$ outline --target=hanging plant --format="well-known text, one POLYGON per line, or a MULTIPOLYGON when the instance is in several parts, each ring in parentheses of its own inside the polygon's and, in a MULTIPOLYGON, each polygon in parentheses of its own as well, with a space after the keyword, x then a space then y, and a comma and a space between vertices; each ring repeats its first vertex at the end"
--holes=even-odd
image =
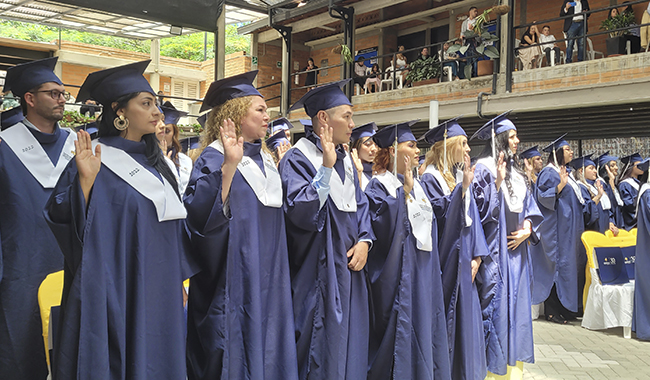
POLYGON ((332 51, 335 54, 340 54, 343 56, 343 60, 347 63, 351 63, 353 62, 353 58, 350 50, 348 46, 343 44, 339 44, 333 48, 332 51))

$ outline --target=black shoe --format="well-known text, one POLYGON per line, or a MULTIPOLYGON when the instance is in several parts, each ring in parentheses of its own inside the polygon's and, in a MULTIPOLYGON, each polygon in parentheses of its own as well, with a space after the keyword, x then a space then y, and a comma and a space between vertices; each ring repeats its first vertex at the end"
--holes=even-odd
POLYGON ((560 315, 548 315, 547 317, 546 315, 546 320, 552 322, 559 324, 567 324, 567 321, 560 315))

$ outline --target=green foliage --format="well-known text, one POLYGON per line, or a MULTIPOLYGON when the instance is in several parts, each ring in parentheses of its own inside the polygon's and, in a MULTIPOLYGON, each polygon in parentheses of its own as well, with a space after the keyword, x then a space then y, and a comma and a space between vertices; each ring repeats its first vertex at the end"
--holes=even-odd
POLYGON ((59 125, 62 127, 70 128, 88 123, 95 121, 95 118, 89 118, 82 115, 76 111, 64 111, 63 119, 59 121, 59 125))
POLYGON ((409 64, 409 72, 406 78, 408 82, 409 81, 414 82, 426 80, 436 78, 440 76, 440 59, 436 56, 431 56, 424 60, 418 59, 409 64))
MULTIPOLYGON (((635 23, 635 17, 633 12, 623 12, 612 18, 608 18, 602 21, 600 27, 601 30, 613 30, 622 28, 626 28, 635 23)), ((622 36, 625 34, 629 34, 629 30, 622 30, 609 33, 610 37, 613 38, 622 36)))
MULTIPOLYGON (((61 40, 115 48, 129 51, 150 54, 150 40, 139 40, 65 29, 61 29, 61 40)), ((199 61, 204 61, 204 32, 166 38, 160 40, 161 56, 199 61)), ((59 28, 36 24, 5 20, 0 20, 0 35, 4 37, 37 42, 56 42, 59 37, 59 28)), ((226 43, 225 50, 226 54, 242 51, 250 51, 250 36, 242 36, 237 34, 237 27, 233 25, 226 25, 226 43)), ((207 33, 207 59, 214 58, 214 33, 207 33)))

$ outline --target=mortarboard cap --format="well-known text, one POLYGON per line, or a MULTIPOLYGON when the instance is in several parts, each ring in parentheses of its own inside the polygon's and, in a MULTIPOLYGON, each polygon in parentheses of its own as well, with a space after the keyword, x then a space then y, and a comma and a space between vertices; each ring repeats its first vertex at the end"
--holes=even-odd
POLYGON ((618 157, 613 156, 609 155, 609 151, 607 151, 599 156, 597 159, 598 166, 604 166, 610 162, 613 161, 617 161, 618 157))
POLYGON ((426 155, 422 155, 420 156, 419 157, 419 161, 418 159, 419 165, 420 165, 424 164, 426 157, 426 155))
POLYGON ((643 161, 643 159, 641 155, 637 152, 636 153, 623 157, 620 159, 621 163, 627 166, 628 165, 632 165, 637 162, 643 161))
POLYGON ((369 123, 356 127, 352 130, 351 139, 352 145, 361 138, 366 137, 370 137, 374 136, 378 128, 375 122, 369 122, 369 123))
POLYGON ((380 148, 387 148, 393 145, 395 142, 400 143, 408 141, 417 141, 410 128, 420 120, 418 119, 385 127, 377 132, 373 137, 373 139, 380 148))
POLYGON ((321 110, 327 110, 342 105, 352 105, 346 95, 343 93, 342 88, 352 79, 346 79, 339 81, 326 84, 309 91, 290 108, 289 112, 300 109, 303 106, 307 115, 312 118, 321 110))
POLYGON ((497 116, 489 121, 476 131, 469 140, 477 139, 482 140, 488 140, 492 138, 492 130, 494 127, 494 134, 495 136, 506 131, 511 130, 516 130, 515 125, 507 117, 512 110, 509 110, 497 116))
POLYGON ((209 113, 204 113, 206 114, 200 115, 197 119, 197 121, 202 128, 205 128, 205 124, 207 120, 207 117, 209 113))
POLYGON ((591 165, 595 166, 594 162, 591 158, 592 154, 588 154, 590 155, 585 155, 574 159, 568 163, 568 167, 569 166, 576 170, 580 169, 587 166, 591 165))
POLYGON ((650 165, 650 158, 646 158, 646 159, 640 162, 636 167, 644 172, 648 171, 648 169, 650 165))
POLYGON ((12 67, 7 70, 4 86, 4 92, 11 91, 16 96, 21 97, 30 90, 44 83, 53 82, 62 85, 61 81, 53 71, 59 57, 53 57, 20 64, 12 67))
POLYGON ((143 75, 145 70, 149 64, 150 60, 143 61, 121 66, 99 71, 89 74, 80 89, 76 100, 83 102, 90 98, 94 99, 105 107, 110 107, 112 103, 122 96, 133 93, 144 92, 155 94, 149 83, 143 75))
POLYGON ((313 131, 313 124, 311 119, 299 119, 300 123, 303 125, 305 132, 309 131, 313 131))
POLYGON ((98 133, 98 126, 96 122, 90 122, 92 123, 87 123, 76 127, 74 128, 76 132, 80 132, 78 131, 83 130, 90 134, 91 138, 92 139, 96 138, 98 133))
POLYGON ((270 150, 275 151, 280 144, 286 143, 290 143, 289 141, 286 137, 285 133, 281 131, 278 131, 278 132, 274 134, 265 140, 265 142, 267 146, 270 150))
POLYGON ((180 141, 182 152, 186 152, 189 150, 195 149, 199 148, 199 136, 190 136, 192 137, 188 137, 181 140, 180 141))
POLYGON ((545 147, 543 148, 543 152, 551 153, 552 152, 556 151, 560 148, 564 146, 568 146, 569 145, 567 141, 563 138, 568 134, 566 133, 565 133, 545 147))
POLYGON ((200 112, 202 112, 220 105, 232 99, 248 96, 258 96, 263 97, 259 91, 253 86, 253 82, 258 74, 258 70, 252 71, 222 79, 217 81, 212 82, 204 98, 200 112))
POLYGON ((289 120, 283 117, 274 120, 270 122, 269 121, 268 127, 270 130, 270 134, 273 135, 277 132, 281 130, 288 130, 294 128, 293 124, 289 122, 289 120))
POLYGON ((160 107, 165 117, 164 121, 165 125, 172 124, 178 124, 181 117, 188 115, 188 112, 182 111, 176 109, 171 102, 167 101, 160 107))
POLYGON ((522 152, 519 156, 520 159, 527 159, 532 158, 537 156, 541 156, 541 154, 538 149, 538 145, 536 145, 522 152))
POLYGON ((23 120, 24 117, 21 106, 18 106, 11 109, 3 111, 0 115, 0 130, 4 130, 13 125, 23 120))
POLYGON ((457 121, 463 116, 463 115, 450 119, 427 131, 424 135, 419 138, 419 142, 423 140, 432 145, 439 141, 443 141, 445 138, 445 130, 447 134, 446 138, 449 138, 459 136, 467 136, 464 130, 457 121))

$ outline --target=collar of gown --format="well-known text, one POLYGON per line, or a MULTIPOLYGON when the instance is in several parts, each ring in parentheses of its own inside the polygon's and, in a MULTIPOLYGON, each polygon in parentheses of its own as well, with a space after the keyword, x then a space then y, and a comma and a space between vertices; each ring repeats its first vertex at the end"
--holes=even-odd
POLYGON ((98 140, 102 143, 122 150, 128 153, 134 153, 145 154, 146 150, 146 143, 142 140, 137 142, 135 141, 128 140, 118 136, 109 136, 107 137, 102 137, 98 140))
POLYGON ((27 126, 29 130, 37 140, 42 144, 50 144, 56 142, 59 138, 62 133, 57 121, 55 125, 54 131, 52 134, 46 133, 41 132, 38 128, 27 119, 26 118, 21 122, 27 126))
POLYGON ((261 145, 261 140, 257 140, 251 143, 247 142, 244 142, 243 149, 244 156, 251 157, 259 154, 261 149, 262 143, 261 145))

